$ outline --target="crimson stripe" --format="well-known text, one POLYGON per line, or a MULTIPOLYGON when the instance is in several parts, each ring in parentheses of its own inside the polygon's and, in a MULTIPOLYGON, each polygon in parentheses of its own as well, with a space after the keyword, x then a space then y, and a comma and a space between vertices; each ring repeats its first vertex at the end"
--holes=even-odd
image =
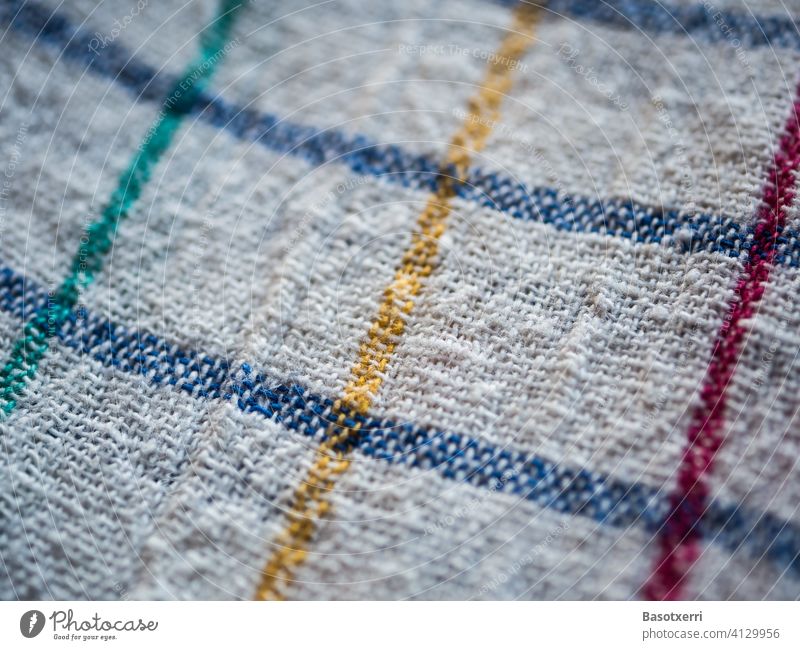
POLYGON ((733 301, 717 336, 701 392, 701 402, 693 413, 685 450, 678 471, 676 491, 672 494, 670 513, 660 531, 658 560, 644 588, 644 597, 655 600, 676 600, 682 597, 687 578, 700 553, 700 520, 708 507, 710 490, 708 479, 712 471, 715 455, 721 446, 728 386, 735 370, 746 331, 743 322, 752 317, 767 285, 778 246, 778 239, 784 226, 786 210, 795 198, 795 176, 800 166, 800 125, 797 120, 800 109, 800 85, 798 85, 793 105, 764 185, 762 200, 756 214, 750 253, 736 285, 733 301))

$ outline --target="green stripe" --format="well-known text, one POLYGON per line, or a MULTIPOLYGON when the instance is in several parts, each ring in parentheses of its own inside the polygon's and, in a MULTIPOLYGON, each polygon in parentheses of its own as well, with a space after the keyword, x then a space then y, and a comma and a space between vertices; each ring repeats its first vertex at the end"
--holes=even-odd
POLYGON ((17 403, 16 396, 23 391, 28 380, 35 376, 39 363, 47 352, 50 339, 77 305, 81 291, 86 289, 103 268, 106 256, 112 248, 119 223, 127 217, 150 178, 155 165, 170 146, 183 118, 190 110, 204 86, 224 56, 235 17, 241 5, 241 0, 220 0, 220 6, 215 21, 201 33, 201 51, 166 97, 158 116, 148 130, 129 166, 121 175, 117 185, 99 218, 89 225, 71 264, 69 273, 44 307, 37 311, 24 327, 22 337, 15 342, 8 360, 0 372, 0 414, 6 415, 14 409, 17 403))

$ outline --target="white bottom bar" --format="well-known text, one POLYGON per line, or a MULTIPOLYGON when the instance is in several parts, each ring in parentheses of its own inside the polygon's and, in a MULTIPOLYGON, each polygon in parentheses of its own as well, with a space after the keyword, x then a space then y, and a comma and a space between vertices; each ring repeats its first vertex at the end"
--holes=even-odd
POLYGON ((513 603, 369 602, 302 603, 130 602, 0 602, 0 648, 96 647, 133 648, 140 649, 194 647, 228 649, 232 647, 348 649, 386 650, 414 648, 469 649, 566 647, 607 648, 737 647, 748 648, 800 648, 800 603, 776 602, 709 602, 664 604, 638 602, 560 603, 513 603), (40 628, 37 635, 28 639, 23 633, 31 634, 40 628))

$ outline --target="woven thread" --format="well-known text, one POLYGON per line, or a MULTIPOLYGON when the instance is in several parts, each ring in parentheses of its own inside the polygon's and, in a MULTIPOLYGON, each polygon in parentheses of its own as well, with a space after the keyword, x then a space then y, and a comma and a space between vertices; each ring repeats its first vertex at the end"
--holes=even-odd
MULTIPOLYGON (((529 187, 503 173, 473 167, 455 189, 458 196, 502 212, 514 218, 547 224, 561 231, 602 234, 641 243, 670 245, 686 253, 707 251, 737 257, 751 248, 753 232, 727 216, 704 213, 688 214, 677 208, 666 206, 649 206, 624 198, 600 199, 562 193, 549 187, 529 187)), ((356 173, 376 176, 388 182, 416 189, 436 191, 439 164, 433 159, 406 151, 401 146, 379 144, 362 135, 353 136, 332 128, 326 129, 295 123, 270 114, 263 114, 200 92, 190 109, 196 117, 243 140, 255 142, 272 150, 301 158, 315 166, 331 163, 343 164, 356 173)), ((35 35, 60 49, 62 55, 123 86, 139 101, 157 101, 179 82, 158 73, 114 42, 103 49, 103 57, 95 57, 81 44, 93 38, 56 13, 54 17, 34 3, 27 2, 15 13, 0 11, 0 20, 25 33, 35 35)), ((778 229, 776 264, 800 267, 800 235, 795 229, 778 229)))
MULTIPOLYGON (((489 490, 518 495, 557 512, 591 519, 613 527, 641 526, 655 534, 662 528, 671 507, 660 491, 642 484, 624 482, 581 468, 567 467, 518 449, 498 448, 464 434, 425 428, 413 423, 400 423, 371 413, 352 415, 360 430, 355 449, 365 457, 420 470, 434 470, 446 478, 489 490)), ((228 360, 172 344, 148 332, 133 330, 89 313, 72 313, 57 329, 55 336, 65 345, 108 367, 145 378, 151 384, 176 389, 191 399, 232 401, 244 413, 250 413, 281 423, 287 431, 298 432, 312 439, 326 439, 335 400, 309 392, 306 388, 254 370, 247 362, 235 371, 228 360)), ((709 502, 697 524, 697 533, 730 551, 745 548, 753 558, 765 557, 800 577, 800 528, 767 513, 750 512, 734 505, 709 502)), ((0 270, 0 309, 24 321, 28 312, 40 310, 49 298, 47 290, 6 267, 0 270)))
POLYGON ((456 195, 456 186, 466 180, 472 153, 483 148, 499 115, 500 104, 511 86, 511 66, 503 62, 518 61, 530 44, 537 13, 532 7, 522 4, 516 8, 509 32, 492 59, 480 89, 468 104, 469 117, 451 140, 446 161, 438 177, 437 189, 420 216, 412 240, 392 283, 385 291, 384 299, 361 347, 359 358, 351 370, 351 377, 341 398, 334 403, 329 433, 317 450, 317 458, 304 481, 296 490, 288 519, 288 525, 274 542, 276 549, 266 562, 256 593, 256 599, 281 599, 283 585, 289 583, 297 566, 303 563, 318 520, 327 516, 331 508, 329 494, 334 488, 337 476, 345 472, 349 466, 348 456, 361 437, 361 424, 353 418, 354 414, 365 415, 379 389, 385 372, 425 279, 433 273, 438 255, 438 242, 445 230, 451 201, 456 195))
POLYGON ((191 64, 184 77, 164 100, 163 110, 153 123, 128 167, 123 173, 99 219, 89 225, 74 256, 69 273, 46 305, 39 309, 24 326, 22 337, 15 341, 8 359, 0 372, 0 412, 5 417, 13 410, 28 381, 34 377, 49 346, 48 340, 54 335, 56 328, 68 318, 71 311, 79 302, 81 292, 89 286, 102 269, 106 257, 113 245, 118 226, 129 214, 150 178, 153 168, 170 146, 181 122, 220 60, 237 11, 241 5, 235 0, 222 0, 216 20, 203 34, 203 43, 197 60, 191 64))
POLYGON ((677 475, 678 484, 671 501, 671 510, 659 537, 660 553, 654 571, 643 592, 650 599, 677 600, 682 598, 689 573, 700 555, 699 524, 707 507, 709 495, 708 476, 712 473, 715 456, 723 443, 727 390, 737 366, 742 346, 748 331, 746 322, 752 318, 768 284, 778 245, 777 241, 786 219, 786 212, 794 200, 796 176, 800 163, 800 85, 794 101, 764 186, 762 200, 755 218, 754 240, 742 274, 736 283, 733 301, 715 342, 706 376, 701 389, 701 403, 694 412, 687 436, 687 444, 677 475))
MULTIPOLYGON (((676 508, 670 473, 679 463, 685 440, 673 432, 698 384, 741 269, 759 259, 771 266, 771 287, 754 310, 726 396, 728 412, 702 506, 692 513, 692 543, 706 545, 691 578, 698 597, 794 597, 800 578, 794 426, 797 270, 798 256, 797 217, 777 224, 769 246, 752 218, 788 103, 782 70, 796 69, 796 51, 752 49, 748 71, 726 37, 776 28, 770 17, 647 4, 637 0, 601 4, 553 1, 568 17, 548 16, 548 43, 570 42, 586 65, 611 61, 597 77, 632 101, 622 113, 555 51, 542 46, 527 54, 502 117, 470 114, 470 123, 499 123, 477 164, 441 162, 439 137, 481 72, 472 56, 422 58, 390 45, 450 43, 486 57, 506 16, 495 2, 365 6, 348 0, 301 10, 288 1, 251 5, 252 18, 272 30, 242 29, 218 81, 226 99, 201 91, 189 101, 165 103, 192 54, 173 51, 203 24, 191 10, 170 22, 156 5, 93 56, 83 1, 52 15, 48 6, 14 0, 0 6, 0 21, 11 25, 6 73, 15 71, 2 135, 15 145, 8 167, 26 180, 39 176, 33 198, 24 182, 4 185, 3 240, 11 242, 0 278, 0 318, 9 348, 25 324, 59 306, 52 293, 74 256, 83 258, 79 301, 48 322, 48 368, 26 387, 25 405, 0 421, 5 447, 0 473, 9 488, 0 502, 0 594, 11 597, 249 598, 264 566, 264 539, 275 541, 317 445, 328 451, 304 500, 313 516, 306 562, 283 569, 270 595, 305 598, 631 598, 651 571, 650 545, 676 508), (159 104, 166 114, 190 117, 157 185, 154 171, 124 232, 125 245, 96 256, 87 246, 72 255, 99 168, 100 197, 108 196, 159 104), (294 76, 333 45, 349 64, 326 63, 294 76), (421 223, 407 264, 399 238, 418 218, 421 223), (316 33, 351 28, 353 38, 317 40, 316 33), (676 65, 671 73, 659 68, 655 50, 676 65), (97 117, 83 119, 81 103, 98 107, 97 117), (16 147, 20 121, 30 147, 16 147), (316 518, 325 501, 337 516, 316 518), (736 81, 757 68, 752 86, 736 81), (38 96, 35 113, 26 111, 29 96, 38 96), (643 137, 627 138, 627 120, 643 137), (417 213, 431 194, 426 220, 417 213), (311 38, 295 49, 297 33, 311 38)), ((100 7, 91 16, 100 29, 115 10, 100 7)))

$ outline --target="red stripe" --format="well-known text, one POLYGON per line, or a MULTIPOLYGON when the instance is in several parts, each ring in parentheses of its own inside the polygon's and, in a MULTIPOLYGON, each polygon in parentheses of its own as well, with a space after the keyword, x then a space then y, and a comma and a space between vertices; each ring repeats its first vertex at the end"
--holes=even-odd
POLYGON ((800 165, 800 126, 797 121, 800 110, 800 85, 796 92, 791 114, 786 124, 764 186, 762 200, 756 215, 752 244, 743 272, 736 285, 734 297, 725 320, 717 336, 701 393, 701 402, 693 414, 687 437, 687 442, 678 472, 676 489, 671 498, 671 512, 660 532, 658 561, 644 589, 644 597, 654 600, 676 600, 681 598, 687 577, 700 552, 698 524, 707 506, 710 488, 707 481, 712 469, 715 456, 721 445, 728 386, 735 370, 746 330, 742 322, 752 317, 756 306, 765 290, 776 253, 776 240, 785 222, 785 211, 795 197, 795 175, 800 165))

